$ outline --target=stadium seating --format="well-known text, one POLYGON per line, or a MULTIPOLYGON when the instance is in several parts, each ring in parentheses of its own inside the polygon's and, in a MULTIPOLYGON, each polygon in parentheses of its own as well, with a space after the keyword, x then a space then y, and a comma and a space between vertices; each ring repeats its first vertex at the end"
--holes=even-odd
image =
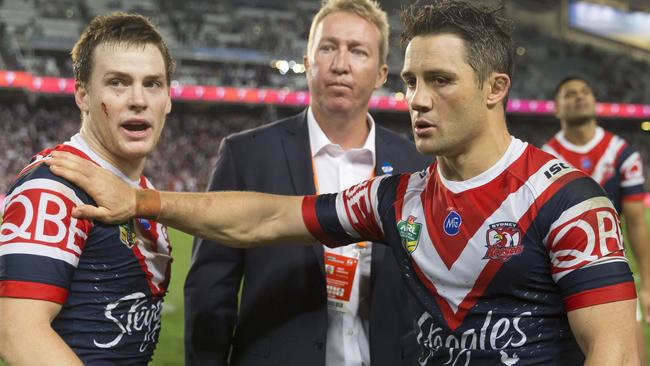
MULTIPOLYGON (((317 0, 301 0, 290 2, 267 0, 183 0, 145 0, 136 2, 121 0, 26 0, 0 1, 0 69, 26 70, 37 76, 73 76, 69 51, 83 26, 93 16, 118 10, 139 12, 151 18, 159 27, 178 62, 175 78, 180 85, 205 85, 306 90, 304 73, 284 72, 270 66, 272 60, 302 61, 311 18, 321 3, 317 0)), ((539 25, 520 20, 515 24, 516 68, 510 99, 550 99, 554 84, 568 73, 578 73, 590 79, 595 84, 598 100, 605 102, 650 104, 650 64, 623 54, 566 40, 541 29, 539 25)), ((146 171, 158 187, 177 190, 201 190, 205 188, 220 139, 230 133, 256 126, 276 118, 274 106, 249 107, 176 103, 158 149, 148 164, 146 171)), ((35 94, 25 98, 8 98, 0 103, 0 193, 4 191, 13 177, 33 153, 66 139, 78 130, 79 115, 70 97, 65 104, 41 95, 40 103, 34 103, 35 94)), ((389 61, 391 73, 381 92, 385 94, 403 90, 399 74, 403 55, 399 42, 401 27, 396 15, 403 2, 396 0, 379 0, 389 14, 392 31, 389 61)), ((517 135, 539 145, 558 129, 557 123, 536 123, 534 118, 514 115, 509 117, 510 128, 517 135)), ((643 152, 646 164, 650 163, 650 135, 638 130, 637 124, 609 123, 608 128, 622 135, 643 152)), ((551 0, 508 1, 508 11, 522 11, 549 17, 558 11, 558 2, 551 0)), ((381 121, 398 119, 395 113, 386 112, 381 121)), ((405 135, 411 135, 403 123, 400 128, 405 135)), ((296 113, 295 108, 278 113, 296 113)))
MULTIPOLYGON (((134 2, 118 0, 58 0, 52 1, 34 0, 4 1, 0 7, 0 32, 4 35, 0 44, 0 65, 10 69, 31 71, 34 75, 70 77, 72 72, 68 59, 68 52, 85 23, 95 15, 118 10, 138 12, 151 18, 158 26, 178 61, 176 77, 183 84, 288 88, 296 90, 305 90, 304 75, 290 71, 283 74, 268 65, 274 60, 301 61, 306 48, 306 41, 312 16, 319 7, 319 0, 301 0, 289 3, 266 0, 225 1, 191 0, 180 1, 166 0, 150 0, 134 2)), ((515 43, 518 48, 516 62, 516 76, 511 93, 511 98, 534 99, 548 99, 555 82, 568 73, 578 73, 594 81, 600 101, 624 103, 648 103, 647 97, 650 93, 650 67, 648 62, 632 58, 623 52, 615 53, 604 49, 559 38, 536 25, 521 21, 515 24, 515 43)), ((391 74, 382 92, 386 93, 402 90, 402 84, 399 75, 403 54, 399 41, 401 26, 397 16, 400 1, 380 1, 389 12, 392 31, 389 63, 391 74)), ((506 9, 521 9, 530 12, 559 17, 559 1, 509 1, 506 9)))

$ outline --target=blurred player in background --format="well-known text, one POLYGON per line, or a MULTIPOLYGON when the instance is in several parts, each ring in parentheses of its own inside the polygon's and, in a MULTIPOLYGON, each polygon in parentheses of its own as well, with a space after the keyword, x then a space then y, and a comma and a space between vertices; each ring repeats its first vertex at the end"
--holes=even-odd
MULTIPOLYGON (((322 245, 300 247, 282 246, 269 248, 235 249, 197 238, 185 287, 186 339, 186 364, 191 365, 277 365, 344 366, 379 365, 394 366, 411 364, 417 347, 403 281, 393 254, 383 246, 362 242, 333 250, 322 245), (241 284, 241 301, 237 302, 241 284)), ((300 114, 275 123, 231 136, 223 140, 210 190, 247 190, 293 195, 337 192, 376 175, 417 171, 427 166, 430 160, 417 153, 413 144, 376 124, 368 111, 369 98, 386 80, 389 29, 385 13, 376 2, 368 0, 332 0, 325 3, 313 20, 305 60, 307 79, 311 96, 310 107, 300 114)))
POLYGON ((86 193, 70 182, 53 175, 43 161, 54 151, 67 151, 114 173, 125 183, 138 188, 152 188, 151 183, 141 175, 146 158, 156 146, 171 106, 168 83, 175 64, 160 34, 148 20, 140 15, 116 13, 94 18, 80 37, 71 53, 75 75, 75 101, 81 112, 81 130, 67 142, 37 154, 18 176, 7 194, 2 225, 0 229, 0 356, 10 365, 144 365, 150 361, 158 339, 163 298, 170 280, 170 246, 165 227, 151 220, 139 219, 116 225, 105 225, 88 220, 78 220, 70 215, 73 206, 93 202, 86 193))
MULTIPOLYGON (((587 81, 577 76, 568 76, 555 87, 554 98, 556 106, 556 115, 561 123, 561 130, 543 146, 543 149, 588 174, 602 186, 617 210, 625 219, 627 231, 626 238, 635 255, 640 281, 639 295, 642 312, 645 316, 646 323, 650 323, 650 244, 645 216, 644 199, 645 195, 643 165, 640 154, 622 138, 605 130, 596 123, 596 100, 593 90, 587 81)), ((645 342, 642 330, 642 316, 639 312, 637 331, 641 357, 645 365, 645 342)))
POLYGON ((418 365, 583 365, 615 366, 639 364, 634 334, 635 287, 623 248, 617 212, 599 185, 584 173, 508 134, 505 121, 505 102, 512 72, 511 22, 494 9, 478 7, 467 1, 441 0, 433 2, 418 2, 403 11, 404 40, 407 44, 403 73, 417 150, 424 154, 437 156, 435 163, 420 173, 377 177, 336 194, 294 197, 245 192, 175 193, 133 189, 105 171, 69 154, 59 153, 49 161, 53 171, 83 186, 97 201, 99 207, 85 206, 76 208, 73 214, 113 222, 135 216, 152 218, 207 239, 244 247, 278 243, 302 243, 316 240, 333 247, 365 240, 387 243, 393 250, 413 300, 417 339, 421 349, 418 365))

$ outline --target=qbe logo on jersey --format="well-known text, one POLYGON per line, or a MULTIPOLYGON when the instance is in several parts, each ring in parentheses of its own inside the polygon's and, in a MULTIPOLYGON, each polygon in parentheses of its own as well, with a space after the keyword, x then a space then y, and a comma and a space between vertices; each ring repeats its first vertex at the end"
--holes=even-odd
MULTIPOLYGON (((46 249, 38 253, 47 256, 54 256, 58 259, 73 257, 66 256, 65 252, 73 254, 76 259, 81 254, 90 226, 89 222, 82 220, 78 220, 70 215, 71 209, 82 202, 69 197, 76 197, 70 189, 58 183, 40 179, 28 182, 14 190, 18 193, 8 196, 6 205, 5 220, 0 227, 0 244, 14 244, 14 250, 20 251, 24 250, 23 245, 39 244, 50 247, 58 247, 62 252, 54 254, 46 249), (41 188, 39 184, 56 188, 50 190, 41 188)), ((77 260, 69 259, 70 263, 77 260)))
POLYGON ((523 251, 523 245, 521 245, 521 234, 516 223, 514 222, 500 222, 490 225, 486 235, 487 246, 487 251, 483 259, 496 259, 505 262, 512 258, 513 256, 521 254, 523 251))

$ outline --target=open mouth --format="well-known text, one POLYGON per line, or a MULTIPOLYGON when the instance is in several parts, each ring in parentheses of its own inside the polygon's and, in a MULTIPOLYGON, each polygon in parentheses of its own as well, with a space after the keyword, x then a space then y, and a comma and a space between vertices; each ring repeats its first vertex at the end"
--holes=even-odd
POLYGON ((140 131, 144 131, 151 127, 148 124, 144 123, 126 123, 122 125, 122 127, 129 131, 137 132, 140 131))
POLYGON ((132 120, 122 123, 120 126, 127 135, 133 138, 139 138, 143 137, 147 135, 152 126, 148 121, 142 120, 132 120))

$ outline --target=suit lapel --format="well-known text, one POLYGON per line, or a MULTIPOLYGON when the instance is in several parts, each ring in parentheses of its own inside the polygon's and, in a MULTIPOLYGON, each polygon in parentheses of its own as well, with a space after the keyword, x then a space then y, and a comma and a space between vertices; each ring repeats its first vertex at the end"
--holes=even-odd
POLYGON ((289 179, 293 187, 293 190, 296 195, 309 195, 315 193, 315 187, 313 177, 313 173, 311 156, 307 123, 306 111, 295 117, 295 123, 291 123, 287 128, 283 137, 282 145, 284 150, 285 160, 289 169, 290 175, 289 179))
MULTIPOLYGON (((295 123, 291 123, 285 132, 282 143, 288 168, 290 173, 290 179, 295 195, 310 195, 316 193, 314 181, 314 177, 307 121, 307 111, 305 110, 295 118, 295 123)), ((318 244, 312 246, 318 262, 321 268, 322 273, 324 273, 324 251, 322 245, 318 244)))
MULTIPOLYGON (((399 170, 395 166, 394 156, 395 152, 390 145, 390 142, 384 139, 384 131, 376 125, 375 128, 375 148, 376 154, 375 175, 380 176, 386 174, 381 168, 390 164, 396 171, 399 170)), ((387 249, 385 244, 373 244, 371 256, 371 280, 370 291, 371 297, 373 292, 377 276, 372 274, 378 274, 381 266, 387 249)))

